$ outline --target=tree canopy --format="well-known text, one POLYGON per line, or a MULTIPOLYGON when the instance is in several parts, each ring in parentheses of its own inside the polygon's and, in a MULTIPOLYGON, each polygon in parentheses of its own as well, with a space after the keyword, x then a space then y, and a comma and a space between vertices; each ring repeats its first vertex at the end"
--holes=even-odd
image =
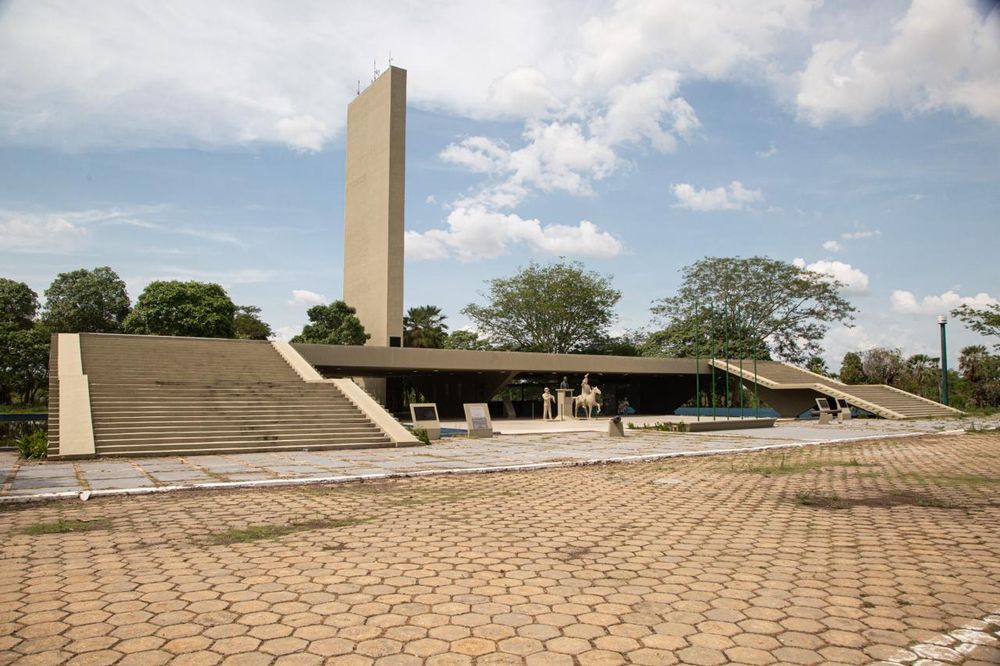
POLYGON ((444 340, 443 347, 449 349, 480 350, 489 350, 493 348, 488 341, 482 338, 474 331, 460 329, 453 331, 446 336, 444 340))
POLYGON ((848 352, 844 354, 839 375, 840 382, 853 385, 866 383, 867 379, 864 373, 863 365, 861 355, 856 352, 848 352))
POLYGON ((622 294, 612 287, 611 277, 587 271, 581 262, 560 262, 544 265, 532 262, 513 276, 488 280, 487 305, 470 304, 462 310, 476 325, 493 346, 516 350, 555 353, 571 353, 599 343, 607 336, 609 327, 616 319, 614 308, 622 294))
POLYGON ((292 338, 291 342, 342 345, 363 345, 371 336, 365 332, 362 324, 356 315, 356 310, 340 299, 327 305, 319 305, 309 308, 307 315, 311 323, 305 326, 301 334, 292 338))
POLYGON ((239 339, 262 340, 267 340, 272 336, 273 332, 270 326, 260 318, 261 308, 254 306, 237 306, 234 318, 234 329, 235 337, 239 339))
POLYGON ((127 333, 133 334, 230 338, 235 337, 235 320, 236 307, 224 289, 218 284, 193 281, 154 281, 149 284, 139 297, 132 312, 125 319, 124 326, 127 333))
POLYGON ((37 390, 45 386, 47 379, 50 333, 35 320, 38 309, 38 298, 36 293, 24 283, 0 277, 0 403, 10 403, 15 395, 19 396, 22 402, 29 403, 33 402, 37 390))
POLYGON ((24 330, 32 327, 38 310, 38 296, 27 284, 7 278, 0 278, 0 330, 24 330))
POLYGON ((404 333, 404 347, 443 348, 447 336, 447 326, 444 322, 445 317, 437 306, 430 305, 410 307, 403 319, 404 333))
MULTIPOLYGON (((986 304, 981 308, 975 308, 965 304, 951 311, 951 315, 961 320, 971 329, 976 332, 989 337, 1000 338, 1000 304, 986 304)), ((1000 341, 994 346, 1000 350, 1000 341)))
POLYGON ((682 269, 682 282, 675 296, 655 301, 652 311, 666 326, 652 336, 652 347, 660 354, 677 356, 718 355, 766 358, 772 355, 784 360, 802 365, 821 351, 821 340, 832 323, 850 323, 856 310, 840 293, 841 284, 827 276, 805 270, 786 262, 759 257, 705 258, 682 269))
POLYGON ((90 332, 117 333, 123 331, 123 323, 130 310, 130 302, 124 281, 110 267, 104 266, 92 270, 82 269, 59 274, 45 292, 46 301, 42 318, 48 328, 55 332, 73 333, 90 332))

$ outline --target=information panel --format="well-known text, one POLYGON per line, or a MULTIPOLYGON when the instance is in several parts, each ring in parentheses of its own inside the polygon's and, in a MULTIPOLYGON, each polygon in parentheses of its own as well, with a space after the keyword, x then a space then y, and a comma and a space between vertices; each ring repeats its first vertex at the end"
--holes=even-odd
POLYGON ((463 405, 466 418, 468 433, 470 437, 479 438, 491 438, 493 434, 492 424, 489 412, 488 405, 484 403, 466 403, 463 405))
POLYGON ((441 428, 437 410, 435 403, 410 403, 411 417, 414 427, 426 430, 430 439, 435 440, 440 439, 441 435, 441 428))

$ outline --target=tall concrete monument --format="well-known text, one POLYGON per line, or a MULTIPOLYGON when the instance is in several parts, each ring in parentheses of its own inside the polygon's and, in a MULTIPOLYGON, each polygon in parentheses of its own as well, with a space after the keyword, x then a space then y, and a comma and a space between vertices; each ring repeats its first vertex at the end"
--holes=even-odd
POLYGON ((406 118, 406 70, 391 66, 349 104, 347 124, 344 265, 344 301, 356 309, 358 317, 371 337, 367 346, 402 347, 403 323, 405 152, 406 118))

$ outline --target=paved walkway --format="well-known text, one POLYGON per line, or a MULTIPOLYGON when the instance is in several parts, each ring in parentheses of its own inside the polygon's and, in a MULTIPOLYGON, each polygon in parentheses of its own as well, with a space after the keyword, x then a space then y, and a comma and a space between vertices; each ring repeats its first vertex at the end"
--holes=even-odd
POLYGON ((0 664, 166 664, 397 666, 692 664, 967 664, 1000 664, 1000 433, 898 439, 770 452, 485 475, 447 476, 335 485, 185 493, 4 506, 0 512, 3 576, 0 582, 0 664))
POLYGON ((601 432, 501 436, 482 441, 450 436, 428 447, 334 451, 263 453, 122 459, 104 459, 69 462, 20 462, 12 452, 0 452, 0 502, 74 497, 87 490, 96 495, 124 491, 146 491, 193 487, 217 487, 221 484, 258 484, 340 480, 389 475, 437 473, 533 465, 541 466, 750 449, 970 428, 1000 427, 1000 416, 975 421, 954 419, 896 422, 881 420, 854 420, 843 424, 823 425, 793 421, 781 422, 775 428, 691 434, 627 429, 625 438, 612 438, 601 432))

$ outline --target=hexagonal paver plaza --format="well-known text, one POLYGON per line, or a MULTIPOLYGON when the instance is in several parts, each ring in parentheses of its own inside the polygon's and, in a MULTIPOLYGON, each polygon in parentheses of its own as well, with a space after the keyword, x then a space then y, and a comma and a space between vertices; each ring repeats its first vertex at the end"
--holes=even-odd
POLYGON ((972 433, 656 462, 328 486, 184 493, 4 506, 0 509, 3 577, 0 581, 0 663, 139 664, 636 664, 999 663, 1000 655, 1000 434, 972 433))

